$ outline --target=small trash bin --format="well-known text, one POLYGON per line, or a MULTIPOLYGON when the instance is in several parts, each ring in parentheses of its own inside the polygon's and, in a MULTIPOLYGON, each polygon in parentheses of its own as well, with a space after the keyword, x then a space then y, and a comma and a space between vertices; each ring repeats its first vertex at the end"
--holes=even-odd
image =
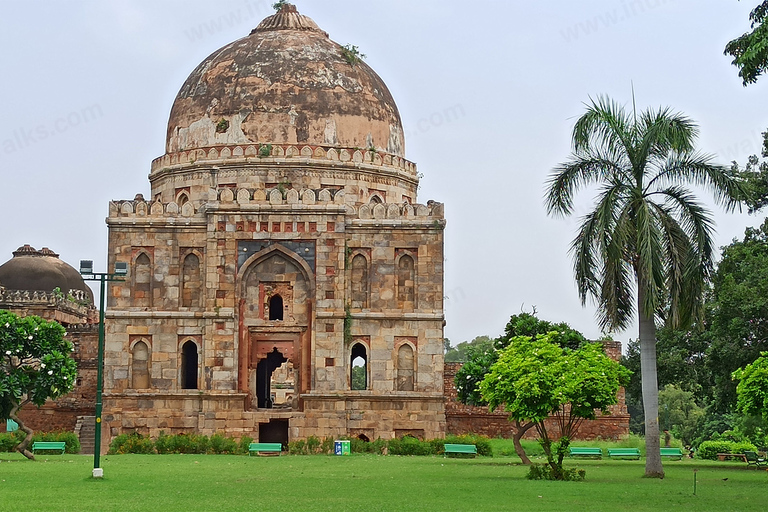
POLYGON ((335 455, 350 455, 351 451, 350 448, 351 444, 349 440, 336 440, 334 443, 334 451, 335 455))
POLYGON ((6 431, 10 433, 11 432, 18 430, 18 425, 14 420, 8 419, 6 421, 6 431))

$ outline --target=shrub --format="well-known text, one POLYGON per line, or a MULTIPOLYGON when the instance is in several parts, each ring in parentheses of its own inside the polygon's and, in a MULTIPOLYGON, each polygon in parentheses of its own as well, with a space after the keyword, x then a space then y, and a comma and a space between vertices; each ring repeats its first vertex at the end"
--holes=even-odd
MULTIPOLYGON (((536 463, 530 465, 526 478, 530 480, 557 480, 551 467, 547 464, 534 464, 536 463)), ((584 481, 586 472, 585 470, 577 468, 563 468, 563 476, 562 480, 569 481, 584 481)))
POLYGON ((236 454, 238 451, 238 444, 233 438, 218 434, 213 434, 210 438, 208 453, 217 454, 236 454))
POLYGON ((388 444, 389 454, 394 455, 431 455, 435 454, 433 445, 427 441, 421 441, 408 435, 400 439, 391 439, 388 444))
POLYGON ((310 454, 315 454, 319 453, 321 445, 321 440, 315 436, 309 436, 306 441, 307 452, 310 454))
POLYGON ((713 440, 702 442, 696 453, 699 458, 705 459, 716 460, 718 453, 741 453, 744 451, 756 451, 756 447, 752 443, 746 442, 737 442, 725 440, 713 440))
POLYGON ((4 433, 0 434, 0 452, 13 452, 18 444, 23 440, 23 436, 19 436, 15 433, 4 433))
POLYGON ((253 442, 253 438, 247 436, 243 436, 240 440, 238 445, 238 449, 237 453, 242 454, 249 454, 249 445, 253 442))
POLYGON ((288 451, 290 455, 303 455, 307 454, 307 449, 305 440, 298 440, 296 441, 290 441, 288 444, 288 451))
POLYGON ((34 434, 32 438, 32 442, 40 441, 49 442, 65 442, 65 453, 76 454, 80 452, 80 443, 78 438, 74 432, 64 431, 59 431, 57 432, 39 432, 34 434))
POLYGON ((122 434, 115 437, 110 445, 108 454, 156 454, 154 444, 149 437, 145 437, 135 432, 131 434, 122 434))

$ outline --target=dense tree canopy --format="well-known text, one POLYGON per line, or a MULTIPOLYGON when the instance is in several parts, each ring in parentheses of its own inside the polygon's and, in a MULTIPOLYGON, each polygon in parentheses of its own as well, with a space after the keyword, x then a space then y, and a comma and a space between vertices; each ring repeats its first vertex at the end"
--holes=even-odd
POLYGON ((738 67, 740 76, 745 86, 754 82, 768 70, 768 1, 763 1, 752 10, 749 17, 752 30, 731 41, 726 45, 725 54, 734 57, 732 64, 738 67))
POLYGON ((482 396, 492 410, 502 408, 510 413, 510 421, 530 421, 534 423, 548 460, 552 476, 557 479, 564 478, 562 462, 571 440, 576 433, 583 419, 594 419, 597 411, 605 411, 607 407, 616 403, 619 387, 625 383, 629 375, 629 371, 605 355, 602 345, 598 343, 587 343, 575 350, 563 347, 556 343, 554 332, 532 338, 525 336, 517 336, 511 339, 509 345, 499 353, 498 359, 491 367, 479 387, 482 396), (559 427, 557 433, 549 433, 545 420, 550 417, 554 417, 559 427), (552 435, 558 435, 559 441, 553 442, 552 435))
POLYGON ((754 362, 734 372, 733 377, 738 381, 737 394, 738 398, 737 407, 742 413, 758 416, 761 416, 768 421, 768 352, 764 352, 754 362))
POLYGON ((74 346, 64 338, 65 330, 60 324, 34 316, 21 317, 6 311, 0 311, 0 419, 13 419, 28 436, 16 449, 29 458, 35 458, 26 448, 34 432, 20 420, 17 413, 25 405, 31 403, 40 407, 49 399, 55 399, 73 389, 77 373, 76 363, 71 356, 74 346))

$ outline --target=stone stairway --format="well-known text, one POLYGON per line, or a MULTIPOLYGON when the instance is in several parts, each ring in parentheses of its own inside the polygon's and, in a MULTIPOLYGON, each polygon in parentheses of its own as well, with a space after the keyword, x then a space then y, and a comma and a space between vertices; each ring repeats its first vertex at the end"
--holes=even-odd
POLYGON ((79 416, 76 423, 75 432, 79 439, 81 446, 81 454, 93 455, 94 451, 95 421, 95 416, 79 416))

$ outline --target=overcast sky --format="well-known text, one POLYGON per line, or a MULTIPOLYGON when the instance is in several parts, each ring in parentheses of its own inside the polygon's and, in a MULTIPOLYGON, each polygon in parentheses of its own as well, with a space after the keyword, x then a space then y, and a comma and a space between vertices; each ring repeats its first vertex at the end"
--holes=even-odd
MULTIPOLYGON (((761 132, 768 128, 768 78, 745 89, 722 49, 728 41, 749 29, 748 14, 757 1, 716 0, 586 0, 576 1, 400 0, 298 0, 298 10, 314 19, 336 42, 356 45, 389 87, 399 107, 406 132, 406 153, 423 174, 418 202, 434 199, 446 203, 446 335, 455 344, 483 334, 500 335, 510 315, 535 306, 543 319, 566 321, 592 338, 600 335, 592 307, 582 308, 574 285, 568 248, 578 221, 548 218, 543 207, 544 182, 553 167, 569 157, 571 128, 590 97, 605 94, 629 104, 633 83, 638 107, 667 105, 690 116, 701 126, 700 149, 716 155, 722 164, 759 152, 761 132)), ((221 46, 244 36, 272 11, 272 0, 72 1, 0 0, 0 95, 4 106, 0 131, 0 263, 22 244, 50 247, 75 267, 80 259, 94 259, 96 270, 104 270, 107 244, 106 214, 109 200, 148 196, 150 160, 163 154, 168 116, 177 91, 196 65, 221 46)), ((725 245, 761 218, 725 213, 714 206, 718 245, 725 245)), ((635 327, 614 337, 623 342, 638 336, 635 327)), ((581 196, 576 210, 584 214, 592 197, 581 196)))

